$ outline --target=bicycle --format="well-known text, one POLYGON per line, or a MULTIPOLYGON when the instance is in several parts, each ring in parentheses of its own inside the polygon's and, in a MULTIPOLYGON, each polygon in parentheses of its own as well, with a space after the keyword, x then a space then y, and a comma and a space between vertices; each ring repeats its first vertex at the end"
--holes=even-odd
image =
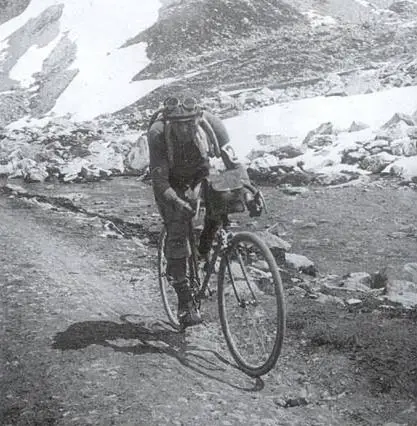
MULTIPOLYGON (((283 288, 278 266, 272 253, 264 241, 253 232, 244 231, 232 232, 228 216, 223 216, 223 222, 216 234, 209 259, 200 267, 197 249, 197 236, 193 225, 200 216, 204 201, 201 196, 201 191, 198 189, 196 214, 190 222, 190 236, 191 254, 187 267, 187 276, 192 290, 194 301, 200 309, 203 300, 214 293, 209 284, 211 276, 218 270, 217 297, 221 327, 229 350, 238 367, 247 374, 253 377, 258 377, 267 373, 275 366, 281 351, 285 329, 285 306, 283 288)), ((166 231, 164 227, 160 235, 158 247, 158 272, 160 289, 165 310, 172 326, 181 330, 176 314, 176 295, 166 273, 166 260, 164 254, 166 231)), ((245 186, 255 194, 255 190, 250 184, 245 186)))

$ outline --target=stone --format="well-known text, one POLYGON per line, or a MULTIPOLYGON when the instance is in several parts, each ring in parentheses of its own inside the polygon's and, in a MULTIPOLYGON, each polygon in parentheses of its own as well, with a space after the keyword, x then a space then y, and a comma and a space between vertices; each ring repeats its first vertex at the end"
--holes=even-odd
POLYGON ((291 244, 269 231, 259 231, 255 233, 267 244, 267 245, 270 249, 275 248, 280 249, 286 251, 290 250, 291 246, 291 244))
POLYGON ((250 163, 249 168, 250 168, 256 171, 263 171, 271 169, 271 167, 275 167, 280 165, 280 162, 279 158, 273 155, 267 154, 265 154, 261 157, 257 158, 250 163))
POLYGON ((313 182, 324 186, 341 185, 357 179, 360 177, 360 173, 352 172, 348 173, 338 172, 334 172, 332 173, 324 174, 320 174, 314 177, 313 182))
POLYGON ((220 107, 229 109, 234 107, 235 105, 235 99, 227 93, 223 91, 219 91, 218 94, 218 100, 220 104, 220 107))
POLYGON ((148 166, 149 162, 149 149, 148 145, 147 140, 143 135, 137 141, 128 154, 125 163, 126 168, 137 171, 143 171, 148 166))
POLYGON ((414 126, 415 124, 413 117, 406 114, 400 113, 393 114, 395 115, 380 128, 385 129, 389 129, 394 127, 399 123, 403 122, 404 123, 408 126, 414 126))
POLYGON ((341 87, 334 87, 330 89, 329 90, 325 95, 327 97, 339 96, 343 97, 348 96, 348 94, 343 86, 339 86, 341 87))
POLYGON ((280 188, 282 192, 288 195, 296 195, 303 194, 309 192, 309 189, 305 187, 299 187, 286 185, 282 185, 280 188))
POLYGON ((334 133, 334 127, 332 123, 330 122, 327 122, 323 123, 315 129, 311 130, 307 135, 303 141, 303 144, 307 144, 308 142, 313 136, 318 135, 330 135, 334 133))
POLYGON ((303 144, 310 148, 316 149, 331 145, 333 144, 335 140, 335 136, 330 134, 315 134, 317 135, 312 135, 307 141, 305 140, 304 139, 303 144))
POLYGON ((417 138, 417 126, 414 126, 407 129, 407 134, 410 139, 416 140, 417 138))
POLYGON ((369 152, 371 152, 376 148, 383 150, 389 151, 390 143, 388 140, 384 139, 375 139, 375 140, 367 142, 368 143, 364 144, 364 149, 369 152))
POLYGON ((370 274, 365 272, 357 272, 355 273, 350 273, 343 277, 343 281, 341 282, 340 287, 347 289, 359 291, 366 292, 370 291, 370 287, 371 285, 372 279, 370 274))
POLYGON ((316 301, 323 304, 330 303, 344 306, 345 304, 342 298, 341 298, 337 296, 329 295, 321 293, 318 293, 318 295, 316 299, 316 301))
POLYGON ((370 287, 373 289, 377 289, 386 288, 388 281, 388 276, 385 269, 384 269, 371 274, 371 276, 370 287))
POLYGON ((408 263, 404 265, 404 269, 408 276, 411 281, 417 284, 417 263, 408 263))
POLYGON ((278 264, 281 265, 285 263, 285 252, 291 249, 291 244, 274 234, 268 231, 259 231, 255 233, 267 244, 267 245, 274 257, 278 264))
POLYGON ((417 159, 414 155, 410 157, 403 157, 397 160, 393 163, 387 166, 380 174, 387 174, 393 176, 399 177, 409 181, 413 181, 417 179, 417 159))
POLYGON ((369 125, 359 121, 353 121, 350 126, 348 130, 348 132, 355 132, 363 130, 369 128, 369 125))
POLYGON ((49 174, 46 169, 45 165, 37 165, 37 166, 25 171, 23 176, 25 181, 28 182, 44 182, 49 176, 49 174))
POLYGON ((383 152, 383 153, 376 154, 365 157, 359 162, 359 167, 364 170, 366 170, 374 174, 379 173, 382 171, 390 164, 395 160, 395 157, 387 153, 383 152))
POLYGON ((398 139, 391 142, 390 144, 390 148, 393 155, 401 156, 403 155, 408 157, 410 156, 417 155, 417 145, 415 140, 411 140, 408 138, 401 138, 403 139, 398 139))
POLYGON ((393 280, 388 283, 385 295, 381 297, 395 303, 398 303, 407 308, 411 308, 417 306, 417 283, 409 281, 403 280, 393 280))
POLYGON ((288 185, 289 186, 299 187, 303 185, 308 185, 313 180, 313 176, 310 175, 306 173, 297 171, 290 171, 279 178, 279 182, 277 182, 281 185, 285 185, 288 189, 288 185))
POLYGON ((403 1, 405 0, 401 1, 396 1, 391 4, 388 8, 390 10, 400 15, 405 15, 416 16, 417 12, 417 6, 414 2, 408 1, 403 1))
POLYGON ((355 306, 361 304, 362 304, 362 300, 354 298, 349 298, 351 299, 346 300, 346 304, 350 306, 355 306))
POLYGON ((354 165, 361 161, 366 155, 367 154, 361 153, 355 149, 349 149, 344 151, 343 152, 341 158, 341 163, 343 164, 354 165))
POLYGON ((257 141, 261 146, 266 146, 271 145, 276 147, 279 146, 283 146, 290 145, 294 138, 291 138, 285 135, 279 134, 259 134, 255 136, 257 141))
POLYGON ((316 276, 317 270, 313 262, 305 256, 293 253, 285 253, 285 259, 287 266, 291 268, 309 275, 316 276))
POLYGON ((275 155, 279 157, 281 159, 290 158, 294 158, 304 154, 305 150, 301 147, 297 147, 292 145, 286 145, 276 149, 275 155))

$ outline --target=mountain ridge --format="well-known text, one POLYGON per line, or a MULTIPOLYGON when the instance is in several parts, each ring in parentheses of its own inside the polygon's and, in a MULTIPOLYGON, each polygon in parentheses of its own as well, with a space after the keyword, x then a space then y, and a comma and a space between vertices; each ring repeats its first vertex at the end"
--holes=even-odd
MULTIPOLYGON (((128 65, 132 67, 129 86, 144 85, 143 95, 126 97, 125 106, 122 99, 112 112, 118 117, 129 116, 134 109, 155 108, 167 93, 186 86, 199 97, 213 97, 220 91, 243 90, 258 86, 271 88, 290 87, 304 81, 323 80, 330 73, 339 73, 356 68, 381 68, 388 63, 406 63, 415 57, 417 41, 413 12, 417 6, 415 2, 390 2, 383 0, 369 2, 350 0, 346 2, 335 0, 286 3, 281 0, 270 1, 264 0, 217 0, 209 2, 205 0, 164 1, 156 20, 141 31, 136 31, 132 20, 131 36, 106 54, 111 55, 122 54, 131 58, 128 65), (148 59, 141 70, 134 66, 134 58, 142 47, 145 42, 148 59)), ((78 40, 60 33, 63 10, 65 14, 66 4, 64 0, 40 10, 40 14, 32 18, 3 40, 0 50, 0 101, 0 127, 26 116, 40 118, 51 111, 82 69, 74 65, 79 51, 78 40), (32 84, 27 88, 9 75, 17 61, 29 53, 39 53, 39 48, 50 49, 39 69, 32 72, 32 84)), ((1 17, 18 15, 29 7, 26 0, 15 3, 11 14, 11 3, 3 0, 0 5, 1 17)), ((84 67, 94 67, 94 62, 85 62, 84 67)), ((103 28, 111 24, 103 21, 103 28)), ((123 23, 116 21, 113 26, 123 23)))

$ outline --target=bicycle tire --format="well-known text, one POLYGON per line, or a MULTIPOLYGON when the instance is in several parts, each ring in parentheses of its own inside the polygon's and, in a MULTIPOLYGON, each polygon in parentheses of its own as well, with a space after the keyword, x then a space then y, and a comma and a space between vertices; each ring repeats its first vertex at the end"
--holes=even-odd
MULTIPOLYGON (((218 277, 218 306, 221 325, 226 342, 232 356, 240 369, 250 376, 257 377, 264 375, 274 367, 279 357, 282 347, 285 331, 285 302, 281 277, 275 259, 267 245, 256 234, 249 232, 238 232, 233 237, 225 251, 222 255, 218 277), (228 273, 231 283, 232 269, 230 260, 235 255, 247 286, 246 292, 256 298, 254 284, 248 282, 248 268, 242 266, 242 256, 238 252, 243 243, 252 245, 252 250, 256 249, 264 258, 269 268, 268 281, 271 280, 271 288, 267 290, 274 295, 265 294, 257 288, 258 298, 268 302, 268 306, 272 303, 276 303, 275 325, 270 325, 274 318, 263 318, 259 313, 263 308, 254 302, 245 306, 240 305, 236 296, 237 292, 233 283, 233 293, 228 290, 225 282, 228 273), (233 319, 228 317, 232 311, 238 314, 235 316, 241 318, 251 310, 259 309, 254 317, 271 328, 271 337, 274 341, 270 353, 263 355, 262 361, 256 362, 246 359, 233 335, 231 328, 233 319), (231 308, 228 301, 233 301, 231 308)), ((247 332, 243 325, 238 323, 238 334, 247 332)), ((248 348, 253 343, 246 340, 248 348)), ((253 327, 258 335, 257 328, 253 327)))
POLYGON ((166 240, 167 233, 165 227, 161 231, 159 238, 158 245, 158 277, 161 295, 164 308, 167 315, 171 324, 175 328, 179 328, 180 326, 177 316, 175 305, 176 301, 176 296, 175 291, 169 282, 167 277, 166 270, 166 260, 164 252, 166 240))

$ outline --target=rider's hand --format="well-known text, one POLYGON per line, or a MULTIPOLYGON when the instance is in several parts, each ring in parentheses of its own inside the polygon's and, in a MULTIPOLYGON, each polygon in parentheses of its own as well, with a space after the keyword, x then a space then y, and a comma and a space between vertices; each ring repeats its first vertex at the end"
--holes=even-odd
POLYGON ((178 199, 177 205, 179 209, 187 218, 191 218, 195 215, 195 211, 191 205, 187 202, 181 199, 179 201, 178 199))
POLYGON ((249 212, 249 216, 252 217, 257 217, 261 216, 263 208, 262 205, 260 197, 257 193, 255 196, 251 193, 247 192, 245 195, 245 203, 247 208, 249 212))

